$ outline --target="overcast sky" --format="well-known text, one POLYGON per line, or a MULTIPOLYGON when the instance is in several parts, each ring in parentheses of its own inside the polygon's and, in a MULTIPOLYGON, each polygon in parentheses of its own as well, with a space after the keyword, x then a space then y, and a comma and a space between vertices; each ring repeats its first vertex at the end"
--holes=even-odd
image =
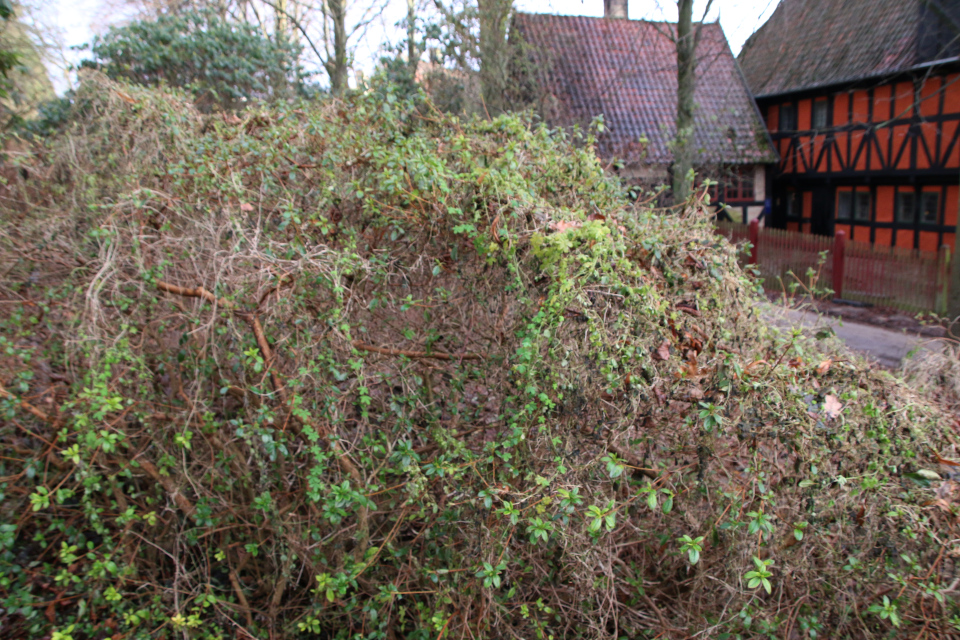
MULTIPOLYGON (((48 0, 44 10, 49 13, 46 18, 52 26, 59 27, 66 47, 72 47, 88 43, 99 25, 104 23, 104 0, 48 0)), ((734 54, 738 53, 743 43, 773 12, 780 0, 713 0, 707 21, 719 19, 734 54)), ((364 69, 370 69, 378 58, 377 53, 383 43, 397 40, 400 36, 394 26, 405 14, 407 0, 390 0, 386 10, 368 33, 363 44, 356 52, 356 65, 364 69)), ((603 16, 603 0, 515 0, 519 11, 570 15, 603 16)), ((676 0, 629 0, 629 14, 632 19, 645 19, 675 21, 677 16, 676 0)), ((68 87, 64 70, 52 70, 55 76, 54 82, 60 92, 68 87)), ((702 16, 708 0, 695 0, 695 21, 702 16)), ((67 51, 67 59, 75 62, 86 57, 81 53, 67 51)))

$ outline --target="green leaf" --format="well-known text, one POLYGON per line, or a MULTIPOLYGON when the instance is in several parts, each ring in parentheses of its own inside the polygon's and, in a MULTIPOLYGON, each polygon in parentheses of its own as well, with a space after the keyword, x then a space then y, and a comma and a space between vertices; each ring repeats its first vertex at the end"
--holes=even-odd
POLYGON ((672 511, 673 505, 673 496, 668 494, 662 505, 662 511, 664 514, 668 514, 672 511))

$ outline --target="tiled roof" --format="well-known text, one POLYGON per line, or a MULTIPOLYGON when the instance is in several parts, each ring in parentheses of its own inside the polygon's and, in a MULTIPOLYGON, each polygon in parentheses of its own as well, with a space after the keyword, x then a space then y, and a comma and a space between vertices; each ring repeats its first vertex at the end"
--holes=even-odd
MULTIPOLYGON (((556 125, 586 124, 602 113, 607 131, 598 140, 598 152, 605 158, 616 157, 629 163, 666 164, 673 162, 669 143, 675 135, 677 79, 676 49, 668 35, 676 31, 674 24, 627 20, 517 13, 513 25, 526 43, 544 95, 543 108, 547 120, 556 125), (641 137, 649 140, 645 147, 640 144, 641 137)), ((694 144, 697 154, 696 165, 775 162, 765 130, 719 24, 704 24, 698 49, 698 60, 694 144)))
POLYGON ((944 29, 960 17, 960 3, 955 0, 782 0, 770 19, 745 43, 739 57, 742 70, 755 96, 773 95, 843 83, 899 72, 924 62, 958 55, 956 42, 943 46, 955 39, 956 30, 944 29))

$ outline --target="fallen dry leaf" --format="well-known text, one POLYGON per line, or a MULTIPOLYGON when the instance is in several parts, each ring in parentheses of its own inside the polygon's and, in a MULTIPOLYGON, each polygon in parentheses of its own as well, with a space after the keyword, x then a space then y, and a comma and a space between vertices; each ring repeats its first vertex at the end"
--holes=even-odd
POLYGON ((132 104, 137 104, 137 100, 136 100, 130 96, 123 92, 118 90, 115 90, 116 95, 126 102, 132 104))
POLYGON ((241 203, 240 206, 240 210, 244 212, 251 212, 255 210, 255 208, 252 204, 248 203, 241 203))
POLYGON ((676 305, 676 309, 687 314, 698 318, 701 317, 701 312, 698 310, 692 307, 684 305, 676 305))
POLYGON ((950 466, 960 466, 960 462, 944 458, 935 452, 934 454, 938 463, 950 466))
POLYGON ((837 417, 841 412, 843 406, 835 396, 831 395, 826 395, 824 400, 823 411, 827 416, 828 418, 833 419, 837 417))
POLYGON ((664 361, 668 359, 670 355, 669 342, 666 340, 664 340, 656 351, 652 355, 653 359, 661 361, 664 361))
POLYGON ((577 221, 567 222, 569 221, 559 221, 550 223, 550 228, 555 231, 561 233, 569 229, 573 229, 581 227, 581 223, 577 221))
POLYGON ((949 504, 945 501, 941 499, 935 499, 937 500, 932 500, 921 503, 923 507, 933 506, 937 507, 947 514, 952 514, 952 510, 949 504))
POLYGON ((832 364, 832 359, 827 359, 822 362, 818 365, 817 370, 818 375, 825 375, 829 370, 832 364))

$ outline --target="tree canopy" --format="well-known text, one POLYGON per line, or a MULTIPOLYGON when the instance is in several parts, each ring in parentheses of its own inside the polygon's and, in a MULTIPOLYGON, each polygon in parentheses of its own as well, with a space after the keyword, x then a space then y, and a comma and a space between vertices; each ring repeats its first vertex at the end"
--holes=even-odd
POLYGON ((292 41, 268 38, 254 24, 228 21, 209 11, 196 11, 178 15, 166 15, 153 20, 139 20, 125 26, 113 28, 103 37, 95 39, 92 46, 93 63, 113 79, 123 79, 147 86, 163 84, 192 91, 200 108, 237 108, 251 101, 290 97, 303 89, 303 72, 298 61, 300 47, 292 41))

